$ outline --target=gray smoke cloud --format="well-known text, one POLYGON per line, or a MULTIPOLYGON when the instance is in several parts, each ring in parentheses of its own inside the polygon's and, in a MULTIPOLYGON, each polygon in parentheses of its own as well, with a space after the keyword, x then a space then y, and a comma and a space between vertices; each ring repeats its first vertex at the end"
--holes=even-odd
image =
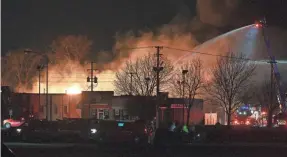
POLYGON ((233 22, 233 18, 239 7, 240 1, 241 0, 197 0, 197 15, 202 23, 211 25, 217 27, 223 27, 229 25, 233 22))

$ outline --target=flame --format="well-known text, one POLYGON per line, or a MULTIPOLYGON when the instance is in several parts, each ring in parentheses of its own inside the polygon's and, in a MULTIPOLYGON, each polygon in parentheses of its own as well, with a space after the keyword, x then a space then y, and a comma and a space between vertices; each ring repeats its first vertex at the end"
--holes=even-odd
POLYGON ((66 90, 67 95, 68 94, 80 94, 82 92, 82 88, 78 85, 74 85, 70 87, 66 90))

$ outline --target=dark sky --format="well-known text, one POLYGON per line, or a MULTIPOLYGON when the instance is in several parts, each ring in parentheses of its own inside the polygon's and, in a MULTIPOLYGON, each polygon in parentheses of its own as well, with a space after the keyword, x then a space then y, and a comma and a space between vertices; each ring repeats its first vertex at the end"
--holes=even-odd
MULTIPOLYGON (((20 48, 31 48, 42 49, 47 46, 59 35, 76 34, 87 35, 94 43, 93 51, 106 50, 110 50, 114 42, 114 36, 118 31, 139 30, 145 28, 153 29, 170 22, 173 17, 178 13, 180 4, 184 4, 188 6, 193 16, 196 11, 196 0, 109 0, 2 0, 2 54, 9 50, 20 48)), ((283 0, 260 0, 264 2, 257 6, 266 13, 270 19, 280 24, 284 23, 282 17, 286 15, 284 11, 286 7, 282 6, 283 0), (264 1, 273 1, 268 4, 264 1)), ((251 2, 257 0, 248 0, 251 2)))
POLYGON ((5 51, 12 49, 26 47, 40 47, 48 44, 59 35, 72 34, 79 34, 88 35, 94 42, 97 49, 111 49, 111 45, 113 44, 113 37, 116 32, 147 27, 153 28, 170 21, 172 17, 176 15, 176 6, 173 5, 166 0, 160 0, 156 3, 151 3, 154 1, 118 0, 37 0, 2 0, 2 50, 5 51))

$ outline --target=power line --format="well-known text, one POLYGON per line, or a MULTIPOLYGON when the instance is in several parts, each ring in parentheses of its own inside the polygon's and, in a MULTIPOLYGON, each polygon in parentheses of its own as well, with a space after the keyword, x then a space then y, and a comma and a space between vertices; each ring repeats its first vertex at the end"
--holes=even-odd
MULTIPOLYGON (((88 84, 86 81, 67 81, 69 82, 65 81, 67 82, 57 81, 50 81, 48 82, 55 83, 60 83, 64 84, 75 83, 82 83, 86 82, 88 84)), ((99 83, 102 82, 115 82, 112 80, 110 81, 98 81, 99 83)), ((43 81, 41 81, 41 83, 46 83, 43 81)))
POLYGON ((146 46, 142 47, 133 47, 127 48, 123 48, 119 50, 119 48, 117 51, 123 50, 127 50, 138 49, 145 49, 150 48, 154 48, 157 46, 146 46))
POLYGON ((223 55, 217 54, 213 54, 201 52, 188 50, 176 48, 168 47, 163 47, 165 48, 175 50, 182 51, 186 52, 199 54, 212 56, 216 57, 220 57, 229 58, 241 60, 255 61, 257 60, 253 60, 246 58, 235 57, 223 55))

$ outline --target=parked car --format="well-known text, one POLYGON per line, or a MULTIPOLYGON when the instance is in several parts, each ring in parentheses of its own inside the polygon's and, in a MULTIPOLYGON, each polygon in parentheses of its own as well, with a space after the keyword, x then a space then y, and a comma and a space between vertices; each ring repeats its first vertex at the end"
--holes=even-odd
POLYGON ((148 144, 148 138, 149 134, 148 134, 146 125, 144 123, 136 122, 117 121, 103 120, 102 120, 93 128, 91 128, 90 133, 90 139, 100 144, 123 144, 121 143, 130 144, 135 144, 139 145, 148 144))

